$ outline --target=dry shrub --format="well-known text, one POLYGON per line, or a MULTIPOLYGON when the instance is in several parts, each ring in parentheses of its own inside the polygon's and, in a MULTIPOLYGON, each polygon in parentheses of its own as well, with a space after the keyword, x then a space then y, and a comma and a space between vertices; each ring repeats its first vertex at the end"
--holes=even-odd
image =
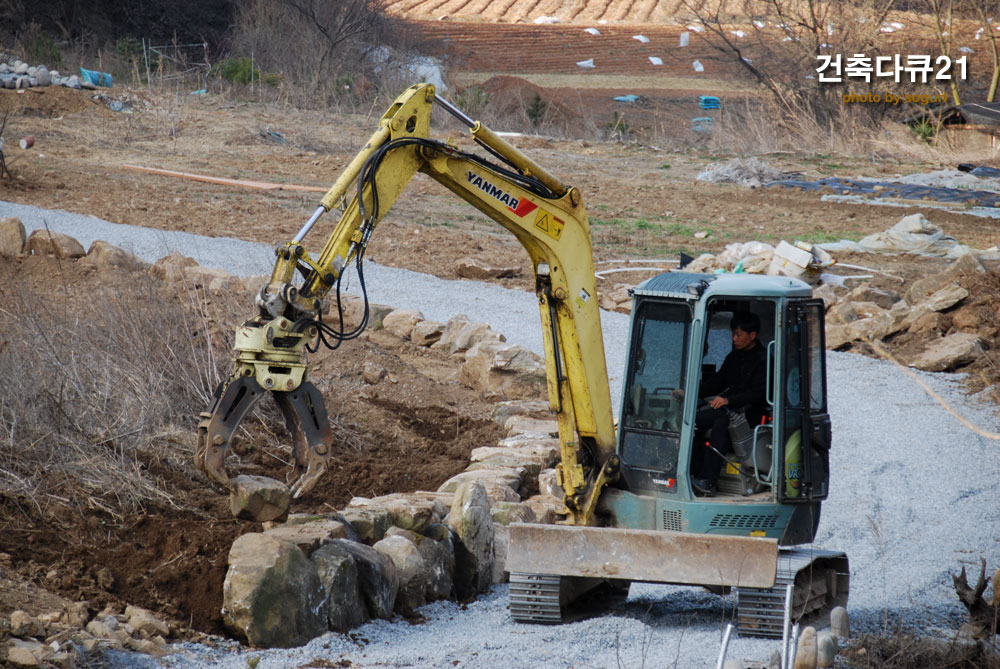
POLYGON ((923 669, 934 667, 957 669, 1000 669, 1000 657, 986 645, 957 640, 953 641, 915 638, 903 635, 888 636, 863 635, 852 643, 842 654, 847 661, 846 666, 856 669, 923 669))
POLYGON ((255 69, 279 75, 281 82, 281 98, 295 105, 309 107, 334 105, 357 112, 367 110, 374 98, 386 97, 390 100, 412 82, 413 76, 407 68, 413 49, 407 42, 409 31, 397 29, 395 21, 384 13, 384 0, 348 0, 344 2, 327 2, 323 0, 252 0, 239 7, 230 47, 232 54, 253 59, 255 69))
POLYGON ((225 343, 216 341, 218 330, 195 292, 180 298, 143 271, 105 273, 108 283, 82 282, 61 276, 57 265, 47 282, 34 281, 15 273, 4 285, 4 328, 0 350, 0 374, 5 381, 0 392, 0 500, 48 513, 67 509, 99 509, 115 515, 136 511, 148 504, 176 504, 171 490, 149 470, 155 464, 175 469, 192 460, 194 416, 206 408, 229 358, 225 343))

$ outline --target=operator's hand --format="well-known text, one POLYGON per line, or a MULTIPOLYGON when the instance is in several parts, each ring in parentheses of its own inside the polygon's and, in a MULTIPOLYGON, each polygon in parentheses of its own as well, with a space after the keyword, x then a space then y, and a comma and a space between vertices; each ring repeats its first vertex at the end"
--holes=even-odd
POLYGON ((709 406, 714 409, 718 409, 725 406, 729 405, 729 401, 727 398, 720 396, 716 396, 709 402, 709 406))

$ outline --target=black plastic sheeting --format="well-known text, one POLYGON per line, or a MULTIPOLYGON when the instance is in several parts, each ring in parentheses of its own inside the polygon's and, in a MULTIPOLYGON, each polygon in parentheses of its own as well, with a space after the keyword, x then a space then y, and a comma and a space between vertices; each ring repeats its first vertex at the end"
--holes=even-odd
POLYGON ((1000 192, 905 184, 892 182, 861 181, 853 179, 836 177, 827 177, 811 181, 795 179, 777 180, 764 185, 768 187, 796 188, 807 191, 821 191, 828 188, 830 194, 853 195, 874 199, 896 199, 965 204, 971 206, 1000 207, 1000 192))

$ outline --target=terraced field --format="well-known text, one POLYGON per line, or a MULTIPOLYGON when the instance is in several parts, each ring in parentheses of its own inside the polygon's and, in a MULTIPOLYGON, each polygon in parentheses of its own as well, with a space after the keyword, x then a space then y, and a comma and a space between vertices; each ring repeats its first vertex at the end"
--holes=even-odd
MULTIPOLYGON (((686 20, 697 11, 720 3, 702 0, 665 0, 498 0, 389 0, 387 8, 391 14, 410 19, 483 21, 509 23, 530 23, 537 20, 556 19, 562 23, 578 23, 598 22, 639 24, 671 24, 686 20)), ((728 1, 724 4, 734 6, 738 3, 728 1)))

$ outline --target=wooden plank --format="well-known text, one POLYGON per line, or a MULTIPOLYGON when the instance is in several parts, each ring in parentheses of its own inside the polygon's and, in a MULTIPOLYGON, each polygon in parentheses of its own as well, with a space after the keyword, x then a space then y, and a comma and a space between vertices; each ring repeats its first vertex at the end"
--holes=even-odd
POLYGON ((215 184, 267 190, 283 190, 317 192, 327 193, 328 188, 321 187, 273 183, 217 177, 180 172, 157 168, 127 164, 123 164, 122 168, 143 172, 215 184))

